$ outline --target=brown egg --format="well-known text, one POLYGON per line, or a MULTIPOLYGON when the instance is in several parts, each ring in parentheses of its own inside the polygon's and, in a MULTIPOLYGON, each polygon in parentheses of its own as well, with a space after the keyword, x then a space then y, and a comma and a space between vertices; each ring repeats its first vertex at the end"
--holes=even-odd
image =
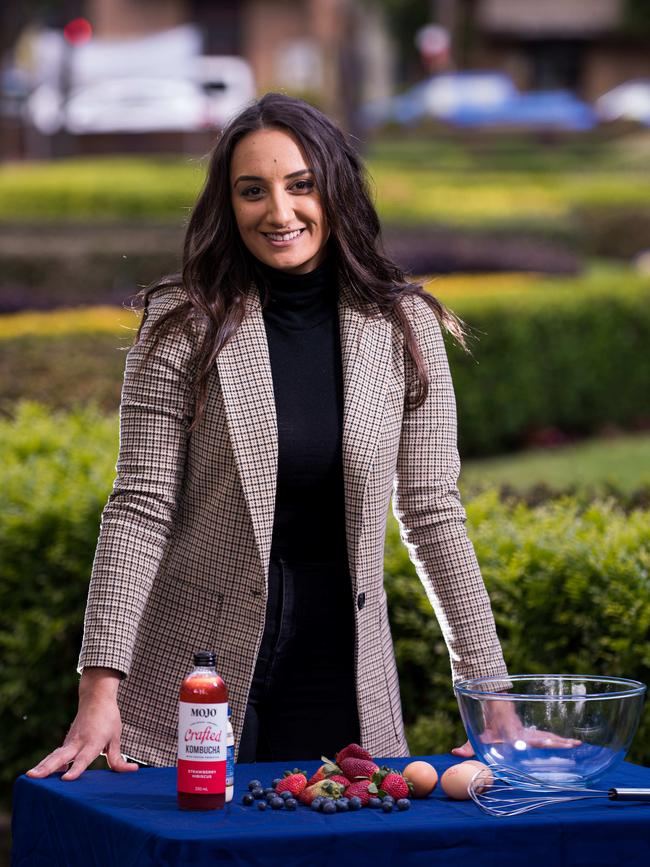
POLYGON ((413 789, 412 796, 416 798, 422 798, 426 797, 432 792, 436 785, 438 780, 438 776, 437 772, 433 766, 427 762, 423 761, 413 761, 402 770, 402 775, 413 784, 413 789))
POLYGON ((458 800, 466 800, 470 798, 468 790, 469 784, 476 773, 484 769, 486 778, 485 783, 479 791, 483 791, 491 785, 493 779, 492 774, 488 767, 484 764, 476 760, 469 760, 452 766, 441 776, 441 785, 448 797, 458 800))
POLYGON ((476 792, 481 793, 491 787, 494 781, 494 777, 490 767, 477 760, 469 760, 465 763, 475 765, 478 771, 483 771, 481 778, 481 785, 476 787, 476 792))

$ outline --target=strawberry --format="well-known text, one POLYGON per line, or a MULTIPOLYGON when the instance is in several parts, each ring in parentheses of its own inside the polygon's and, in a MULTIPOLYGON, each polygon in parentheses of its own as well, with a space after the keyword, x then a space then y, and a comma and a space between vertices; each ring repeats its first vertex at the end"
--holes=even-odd
POLYGON ((344 776, 340 774, 334 774, 328 778, 330 780, 346 787, 350 784, 350 780, 344 776))
POLYGON ((380 768, 374 762, 362 759, 351 757, 343 760, 340 766, 343 773, 348 779, 352 780, 357 777, 362 777, 370 779, 380 768))
POLYGON ((359 797, 364 807, 367 804, 371 797, 375 797, 377 795, 378 791, 376 784, 368 779, 363 779, 352 782, 346 789, 344 794, 346 798, 359 797))
POLYGON ((372 755, 366 750, 356 743, 351 743, 335 755, 336 762, 340 765, 340 762, 347 758, 357 758, 372 761, 373 759, 372 755))
POLYGON ((307 777, 304 771, 295 768, 293 771, 285 771, 284 777, 277 785, 275 790, 278 794, 284 791, 290 791, 295 797, 307 787, 307 777))
POLYGON ((322 755, 323 764, 319 768, 309 779, 307 783, 308 786, 312 785, 329 777, 334 774, 340 774, 341 770, 338 765, 322 755))
POLYGON ((309 806, 316 796, 329 797, 335 799, 339 798, 344 793, 344 787, 338 783, 325 779, 307 787, 300 792, 297 799, 303 804, 309 806))
POLYGON ((373 775, 372 780, 378 786, 380 798, 389 794, 396 800, 410 797, 413 790, 413 784, 407 780, 398 772, 385 766, 384 766, 373 775))

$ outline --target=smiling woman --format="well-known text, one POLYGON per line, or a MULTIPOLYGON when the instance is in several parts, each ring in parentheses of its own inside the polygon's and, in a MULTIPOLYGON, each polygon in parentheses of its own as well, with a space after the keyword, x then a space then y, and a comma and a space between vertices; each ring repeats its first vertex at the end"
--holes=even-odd
POLYGON ((329 230, 313 175, 313 170, 306 166, 304 157, 296 140, 289 132, 275 129, 265 129, 245 136, 235 147, 231 161, 232 205, 240 236, 253 256, 269 266, 291 273, 306 273, 317 267, 324 259, 329 230))
POLYGON ((404 541, 444 631, 455 679, 506 674, 489 602, 467 532, 457 487, 459 467, 454 396, 440 324, 463 340, 462 324, 382 253, 379 221, 370 197, 363 164, 345 134, 307 102, 269 93, 232 120, 213 149, 204 188, 191 215, 185 240, 182 273, 162 280, 142 292, 145 311, 135 344, 128 353, 120 411, 120 448, 115 485, 104 510, 89 591, 80 659, 79 712, 63 744, 29 772, 37 777, 72 765, 62 779, 75 779, 101 751, 115 771, 137 770, 120 752, 151 765, 173 764, 177 755, 178 687, 196 650, 215 650, 218 670, 228 687, 238 761, 318 759, 356 740, 375 756, 408 755, 383 575, 384 540, 391 494, 404 541))

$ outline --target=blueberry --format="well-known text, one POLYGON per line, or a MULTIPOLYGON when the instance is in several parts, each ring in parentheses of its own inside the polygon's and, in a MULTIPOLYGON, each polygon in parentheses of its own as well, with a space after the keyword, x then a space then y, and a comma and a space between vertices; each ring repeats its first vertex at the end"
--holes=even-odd
POLYGON ((272 784, 273 788, 276 788, 279 783, 280 783, 282 778, 277 778, 273 780, 271 786, 272 784))
POLYGON ((256 788, 262 788, 262 784, 261 781, 257 780, 253 780, 248 783, 248 788, 251 792, 252 791, 256 788))
POLYGON ((268 802, 277 797, 279 797, 276 793, 272 792, 267 792, 264 796, 268 802))
POLYGON ((342 799, 340 799, 335 802, 336 810, 339 812, 345 812, 349 810, 349 801, 342 799))
POLYGON ((293 798, 291 791, 287 790, 280 792, 280 797, 284 799, 285 801, 289 799, 293 798))
POLYGON ((251 793, 256 800, 260 800, 264 798, 265 797, 264 792, 264 790, 260 787, 256 787, 258 788, 253 789, 251 793))
POLYGON ((284 806, 285 801, 281 798, 276 796, 276 797, 271 798, 270 802, 270 806, 275 810, 282 809, 284 806))
POLYGON ((323 799, 319 797, 315 797, 311 803, 311 809, 315 811, 321 810, 320 809, 323 799))
POLYGON ((391 812, 392 812, 393 806, 392 802, 383 801, 382 806, 382 811, 386 813, 391 812))
POLYGON ((397 806, 400 811, 404 811, 409 809, 411 805, 410 800, 406 798, 402 798, 397 800, 397 806))
POLYGON ((265 787, 263 790, 265 794, 275 793, 275 791, 273 787, 265 787))
POLYGON ((255 800, 254 796, 251 792, 247 792, 243 797, 242 799, 242 803, 247 806, 249 806, 253 804, 255 800))
POLYGON ((387 794, 383 797, 383 802, 394 803, 395 799, 391 795, 387 794))
POLYGON ((267 808, 267 804, 265 800, 262 800, 258 801, 257 806, 258 810, 263 811, 267 808))
POLYGON ((368 807, 372 809, 377 809, 381 808, 382 803, 380 798, 376 797, 371 797, 368 803, 368 807))
POLYGON ((296 799, 291 797, 284 801, 285 810, 294 811, 297 809, 298 803, 296 799))
POLYGON ((358 796, 354 796, 349 799, 349 809, 355 811, 361 809, 363 805, 361 800, 358 796))
POLYGON ((329 799, 322 805, 322 812, 326 814, 332 814, 337 812, 337 807, 333 800, 329 799))

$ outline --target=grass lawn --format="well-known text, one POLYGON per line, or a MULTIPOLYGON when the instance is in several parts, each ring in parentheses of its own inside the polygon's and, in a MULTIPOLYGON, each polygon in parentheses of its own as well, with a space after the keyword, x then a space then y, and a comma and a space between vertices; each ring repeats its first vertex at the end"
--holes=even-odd
POLYGON ((643 433, 596 439, 568 446, 531 450, 504 457, 464 461, 461 475, 461 487, 465 492, 496 485, 505 485, 519 491, 525 490, 541 484, 556 489, 575 487, 598 487, 611 485, 627 495, 640 487, 650 484, 650 434, 643 433))

